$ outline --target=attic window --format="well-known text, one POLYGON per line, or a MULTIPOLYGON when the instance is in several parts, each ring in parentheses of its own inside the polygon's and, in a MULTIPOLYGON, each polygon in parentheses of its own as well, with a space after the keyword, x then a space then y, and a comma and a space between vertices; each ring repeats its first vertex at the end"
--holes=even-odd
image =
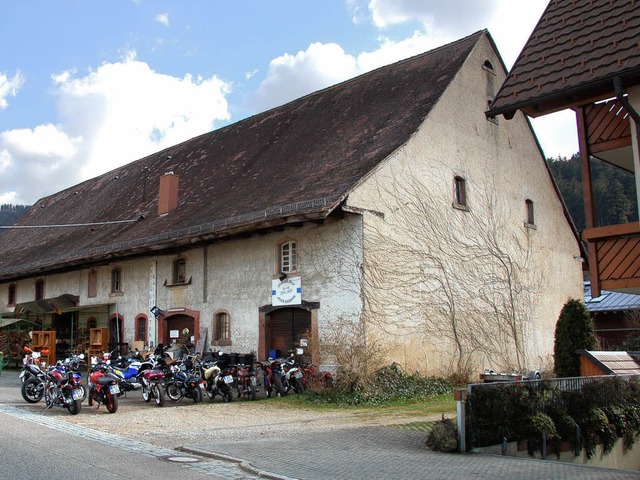
POLYGON ((492 64, 489 60, 485 60, 483 64, 483 68, 489 71, 494 72, 494 68, 492 64))
POLYGON ((466 182, 464 178, 460 176, 455 176, 453 180, 453 207, 465 210, 468 210, 467 201, 466 182))
POLYGON ((535 228, 534 205, 533 201, 530 199, 525 199, 525 226, 528 228, 535 228))

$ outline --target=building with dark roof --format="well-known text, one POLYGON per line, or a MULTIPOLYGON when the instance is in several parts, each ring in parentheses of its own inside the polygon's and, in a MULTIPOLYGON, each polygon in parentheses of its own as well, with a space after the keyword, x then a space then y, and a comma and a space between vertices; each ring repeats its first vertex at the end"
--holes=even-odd
POLYGON ((566 299, 581 296, 581 249, 527 119, 522 114, 510 122, 487 119, 484 113, 507 73, 488 31, 480 31, 450 44, 373 71, 161 151, 39 200, 20 220, 19 225, 0 236, 0 314, 36 320, 72 350, 95 351, 108 345, 91 341, 92 329, 109 332, 108 347, 154 346, 159 343, 196 344, 198 348, 239 352, 255 351, 260 359, 293 351, 310 357, 317 366, 344 363, 339 355, 379 346, 378 363, 395 361, 410 370, 434 373, 473 368, 476 363, 497 368, 539 365, 552 354, 554 324, 566 299))
POLYGON ((636 0, 551 0, 509 74, 492 101, 486 116, 493 118, 500 115, 510 119, 518 110, 533 118, 569 108, 576 112, 585 205, 586 228, 582 233, 582 239, 587 243, 590 278, 594 295, 598 295, 601 289, 640 293, 640 222, 621 225, 598 225, 591 176, 591 159, 595 157, 635 174, 636 186, 640 185, 640 149, 638 145, 640 134, 640 10, 636 0))

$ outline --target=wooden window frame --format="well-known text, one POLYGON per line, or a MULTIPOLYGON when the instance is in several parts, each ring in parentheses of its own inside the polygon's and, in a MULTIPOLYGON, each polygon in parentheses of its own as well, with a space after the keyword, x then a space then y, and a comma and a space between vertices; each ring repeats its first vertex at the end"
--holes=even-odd
POLYGON ((136 317, 135 322, 134 341, 141 341, 146 344, 148 336, 148 318, 145 314, 141 314, 136 317), (142 325, 144 328, 144 333, 140 339, 141 327, 142 325))
POLYGON ((298 271, 298 254, 297 241, 293 240, 287 240, 279 244, 279 269, 278 273, 282 273, 286 274, 296 272, 298 271))
POLYGON ((229 312, 225 310, 220 310, 213 315, 213 326, 212 345, 217 346, 228 346, 232 345, 231 332, 231 321, 229 312), (221 319, 225 319, 224 323, 221 319))

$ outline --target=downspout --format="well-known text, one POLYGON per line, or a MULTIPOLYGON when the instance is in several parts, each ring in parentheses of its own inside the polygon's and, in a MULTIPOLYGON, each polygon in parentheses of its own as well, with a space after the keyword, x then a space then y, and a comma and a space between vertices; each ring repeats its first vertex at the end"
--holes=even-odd
POLYGON ((635 124, 635 130, 636 136, 635 141, 635 145, 633 145, 633 136, 632 139, 632 150, 634 153, 634 173, 636 181, 638 210, 640 213, 640 189, 637 188, 640 187, 640 115, 632 106, 628 100, 628 98, 624 96, 622 80, 618 75, 613 80, 614 91, 617 99, 623 106, 635 124))

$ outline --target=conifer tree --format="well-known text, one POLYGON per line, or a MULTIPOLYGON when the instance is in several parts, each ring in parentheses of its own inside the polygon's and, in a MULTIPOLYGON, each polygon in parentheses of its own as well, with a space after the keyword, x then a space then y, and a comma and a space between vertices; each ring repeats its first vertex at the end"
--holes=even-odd
POLYGON ((556 325, 555 335, 554 352, 555 373, 557 377, 575 377, 580 376, 580 364, 579 355, 575 352, 581 349, 592 350, 598 347, 592 320, 583 302, 576 299, 570 299, 563 307, 556 325))

